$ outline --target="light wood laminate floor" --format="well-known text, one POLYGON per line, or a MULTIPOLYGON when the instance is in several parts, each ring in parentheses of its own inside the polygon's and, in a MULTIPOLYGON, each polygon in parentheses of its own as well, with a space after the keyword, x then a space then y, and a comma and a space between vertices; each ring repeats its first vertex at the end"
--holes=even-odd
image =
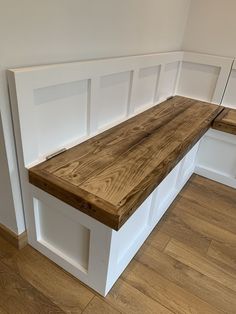
POLYGON ((85 313, 99 314, 132 313, 198 313, 203 314, 236 313, 236 190, 230 188, 198 176, 194 175, 132 261, 110 292, 106 298, 102 298, 70 275, 29 246, 19 252, 7 242, 0 237, 0 313, 85 313))

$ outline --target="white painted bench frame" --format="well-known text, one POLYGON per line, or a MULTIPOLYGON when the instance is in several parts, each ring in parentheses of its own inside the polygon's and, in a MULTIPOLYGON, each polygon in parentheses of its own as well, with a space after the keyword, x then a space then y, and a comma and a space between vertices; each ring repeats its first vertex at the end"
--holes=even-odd
MULTIPOLYGON (((102 295, 106 295, 110 289, 167 209, 194 171, 199 143, 195 146, 162 182, 118 232, 117 232, 33 186, 28 183, 27 169, 44 160, 47 155, 64 147, 69 148, 133 116, 162 101, 178 92, 179 80, 183 83, 186 77, 181 76, 181 62, 191 62, 194 66, 190 80, 196 74, 200 82, 201 75, 206 76, 197 69, 199 64, 218 68, 217 75, 213 77, 216 82, 209 94, 214 95, 212 99, 204 99, 220 104, 230 72, 233 59, 182 52, 167 53, 89 61, 9 70, 8 74, 16 142, 25 213, 29 243, 38 250, 102 295), (47 128, 52 123, 52 132, 44 133, 44 122, 47 128), (70 106, 74 111, 67 117, 66 106, 70 106), (59 104, 58 110, 50 111, 50 106, 54 106, 59 104), (56 123, 65 116, 65 124, 56 123), (108 110, 102 111, 103 103, 108 110), (117 103, 118 99, 123 99, 123 103, 117 103), (60 134, 62 125, 65 129, 60 134), (108 111, 111 116, 106 116, 108 111), (66 232, 62 232, 64 227, 66 232)), ((196 86, 197 93, 201 86, 199 82, 196 86)), ((201 167, 205 164, 201 159, 201 167)), ((200 164, 197 160, 199 173, 200 164)))
MULTIPOLYGON (((182 95, 184 96, 209 102, 217 104, 221 104, 228 78, 230 74, 231 69, 234 59, 222 57, 210 55, 202 54, 191 52, 183 52, 183 58, 182 65, 187 64, 192 64, 193 66, 192 73, 189 74, 192 75, 186 78, 191 81, 192 85, 191 91, 187 91, 182 95), (205 71, 207 72, 209 68, 214 68, 218 70, 218 72, 216 75, 215 86, 212 86, 211 95, 209 98, 202 97, 202 90, 205 83, 203 71, 205 65, 205 71), (203 68, 198 68, 203 65, 203 68)), ((177 87, 177 94, 181 95, 182 94, 179 88, 181 83, 180 81, 177 87)), ((185 85, 188 81, 183 80, 182 84, 185 85)))

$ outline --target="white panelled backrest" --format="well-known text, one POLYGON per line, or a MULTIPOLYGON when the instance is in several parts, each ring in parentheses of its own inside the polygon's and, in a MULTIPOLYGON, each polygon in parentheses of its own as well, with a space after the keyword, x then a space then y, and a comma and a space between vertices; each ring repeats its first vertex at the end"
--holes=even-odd
POLYGON ((14 69, 8 71, 8 77, 15 130, 16 141, 21 154, 23 154, 24 166, 29 167, 42 161, 48 155, 64 147, 68 148, 138 113, 175 94, 177 80, 183 55, 183 51, 166 53, 99 60, 86 61, 63 64, 14 69))
POLYGON ((225 88, 231 68, 234 59, 228 58, 215 56, 195 53, 189 52, 184 52, 181 73, 179 79, 177 91, 176 93, 180 95, 214 103, 219 104, 221 103, 225 88))
POLYGON ((234 61, 234 62, 231 73, 230 74, 229 80, 227 85, 222 103, 224 106, 236 109, 236 61, 234 61))
POLYGON ((183 62, 175 61, 177 62, 172 62, 168 63, 163 67, 162 68, 160 85, 159 90, 159 96, 158 101, 163 101, 167 98, 175 94, 177 86, 177 84, 181 69, 181 63, 183 62))

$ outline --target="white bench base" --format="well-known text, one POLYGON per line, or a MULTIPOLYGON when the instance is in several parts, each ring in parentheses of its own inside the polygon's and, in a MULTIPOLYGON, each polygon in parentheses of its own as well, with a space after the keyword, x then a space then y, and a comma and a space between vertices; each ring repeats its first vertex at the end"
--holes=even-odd
POLYGON ((32 206, 34 210, 28 214, 30 228, 29 233, 29 243, 36 249, 102 295, 106 295, 131 260, 189 179, 194 172, 198 174, 235 188, 236 184, 236 136, 210 129, 206 134, 179 163, 122 227, 118 232, 97 221, 41 190, 31 185, 33 200, 32 206))
POLYGON ((122 227, 118 232, 110 228, 77 210, 45 192, 31 185, 31 189, 33 198, 32 206, 34 209, 28 216, 29 224, 31 228, 29 231, 29 244, 56 263, 102 295, 106 295, 161 218, 175 198, 194 172, 195 164, 195 159, 198 148, 198 143, 193 148, 162 182, 122 227))
POLYGON ((195 173, 210 179, 234 188, 236 188, 236 136, 223 132, 212 129, 210 129, 201 140, 197 157, 196 164, 195 173))

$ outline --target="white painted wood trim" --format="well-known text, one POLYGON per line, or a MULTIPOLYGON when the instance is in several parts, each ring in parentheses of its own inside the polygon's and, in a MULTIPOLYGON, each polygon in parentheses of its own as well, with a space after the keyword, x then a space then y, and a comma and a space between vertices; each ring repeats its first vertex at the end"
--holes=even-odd
POLYGON ((209 65, 214 66, 220 68, 220 72, 218 77, 217 82, 213 96, 212 101, 213 103, 217 104, 221 104, 222 99, 228 79, 234 59, 218 56, 211 55, 185 51, 183 55, 183 61, 193 63, 205 65, 209 65))
POLYGON ((194 173, 209 179, 220 183, 236 189, 236 179, 226 176, 225 173, 221 173, 221 172, 215 169, 211 168, 202 165, 200 166, 196 166, 194 172, 194 173))

